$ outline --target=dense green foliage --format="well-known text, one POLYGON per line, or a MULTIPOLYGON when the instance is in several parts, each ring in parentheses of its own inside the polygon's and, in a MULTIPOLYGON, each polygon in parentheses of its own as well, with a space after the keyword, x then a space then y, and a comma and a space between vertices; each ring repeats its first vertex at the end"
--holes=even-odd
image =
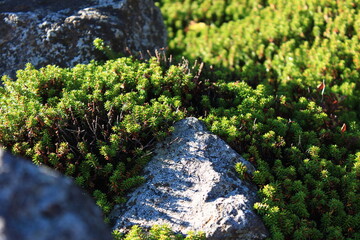
MULTIPOLYGON (((257 167, 253 176, 247 175, 244 165, 229 166, 237 171, 242 179, 253 180, 259 187, 260 201, 254 206, 270 230, 271 239, 360 239, 360 108, 360 43, 360 1, 298 0, 225 0, 160 0, 157 4, 161 7, 169 32, 169 50, 178 60, 183 55, 195 63, 189 65, 186 61, 173 65, 159 57, 143 62, 128 58, 121 58, 102 63, 93 62, 67 69, 50 66, 36 71, 31 65, 18 72, 16 82, 3 77, 4 87, 0 87, 0 143, 17 154, 28 156, 37 164, 46 164, 74 178, 76 182, 94 196, 106 214, 115 203, 123 201, 126 191, 142 182, 141 169, 150 157, 153 144, 169 133, 174 122, 187 116, 195 116, 203 119, 211 131, 220 136, 257 167), (200 64, 195 61, 199 56, 206 64, 200 64)), ((154 227, 153 232, 147 233, 136 226, 125 239, 177 239, 167 227, 154 227)), ((100 40, 97 44, 109 57, 117 57, 100 40)), ((189 234, 190 239, 201 239, 189 234)))
MULTIPOLYGON (((204 96, 202 103, 209 108, 204 111, 204 118, 211 130, 225 139, 256 165, 258 170, 252 178, 260 188, 261 202, 254 205, 270 230, 272 239, 360 239, 359 173, 360 159, 359 125, 360 31, 360 1, 298 0, 226 0, 160 0, 156 2, 162 10, 169 34, 169 51, 176 56, 185 56, 189 59, 199 59, 219 70, 216 95, 204 96), (248 84, 256 90, 249 89, 248 84)), ((236 169, 241 177, 245 178, 243 166, 237 164, 236 169)))
POLYGON ((183 235, 179 234, 174 234, 171 229, 167 226, 165 225, 161 226, 157 225, 152 226, 150 230, 146 231, 140 227, 136 225, 131 228, 128 234, 124 235, 115 230, 113 234, 115 240, 159 240, 157 239, 164 240, 205 240, 205 234, 200 232, 199 233, 191 232, 187 233, 187 236, 184 237, 183 235))
POLYGON ((37 71, 29 64, 25 70, 18 71, 16 82, 3 77, 4 87, 0 89, 0 144, 12 150, 13 153, 29 157, 37 164, 46 164, 74 178, 77 183, 92 193, 105 213, 109 212, 113 202, 122 202, 124 193, 129 189, 143 182, 143 178, 138 175, 151 155, 152 144, 166 135, 174 122, 183 118, 186 114, 181 109, 181 98, 188 98, 187 92, 195 86, 190 75, 181 67, 172 66, 164 73, 156 59, 144 64, 126 57, 101 64, 93 63, 86 65, 79 65, 71 69, 62 69, 51 65, 37 71))
MULTIPOLYGON (((300 97, 298 101, 288 101, 285 96, 272 97, 262 84, 253 89, 243 82, 221 82, 219 79, 215 85, 214 95, 210 98, 203 96, 204 102, 213 107, 205 110, 206 114, 203 118, 213 132, 221 136, 240 152, 248 154, 242 155, 255 164, 258 170, 254 173, 253 180, 260 188, 261 201, 255 205, 255 209, 264 217, 264 221, 271 231, 273 239, 359 239, 360 221, 359 183, 360 169, 359 134, 355 122, 352 128, 345 130, 320 107, 321 99, 300 97)), ((239 173, 243 173, 242 166, 236 165, 236 169, 239 173)))
POLYGON ((323 81, 335 91, 344 94, 348 94, 355 90, 354 84, 359 77, 360 61, 360 48, 358 31, 360 27, 360 0, 352 0, 335 1, 327 0, 253 0, 249 1, 241 0, 159 0, 158 4, 162 10, 169 34, 169 48, 172 53, 183 55, 190 59, 199 58, 208 63, 225 67, 252 85, 265 81, 278 85, 289 83, 302 86, 309 84, 314 86, 323 81))
POLYGON ((340 102, 344 100, 344 104, 350 111, 345 115, 347 121, 359 119, 360 110, 357 97, 360 93, 357 86, 360 75, 360 32, 360 0, 333 1, 329 0, 267 0, 225 0, 158 0, 158 4, 162 10, 169 34, 169 51, 176 55, 185 56, 189 59, 201 58, 204 62, 223 68, 223 72, 228 73, 227 79, 247 81, 252 87, 260 83, 271 85, 275 94, 285 95, 295 101, 306 93, 308 86, 315 87, 324 82, 327 91, 338 94, 328 100, 340 102))

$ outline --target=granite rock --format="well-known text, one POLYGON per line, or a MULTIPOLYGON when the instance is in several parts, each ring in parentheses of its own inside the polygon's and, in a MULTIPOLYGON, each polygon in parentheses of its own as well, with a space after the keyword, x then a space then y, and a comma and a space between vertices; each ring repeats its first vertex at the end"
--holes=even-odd
POLYGON ((174 231, 184 234, 192 230, 205 232, 208 239, 262 239, 268 236, 268 232, 261 219, 253 210, 253 204, 258 200, 256 195, 257 189, 252 183, 239 179, 234 168, 235 163, 241 162, 247 167, 249 175, 255 170, 251 163, 244 159, 226 144, 223 140, 207 131, 204 125, 197 118, 187 118, 176 123, 174 133, 156 147, 154 156, 145 169, 145 175, 147 182, 128 195, 129 199, 126 204, 116 206, 111 216, 116 219, 114 228, 124 233, 133 225, 138 225, 145 228, 149 228, 154 224, 165 224, 171 227, 174 231))
POLYGON ((71 67, 79 63, 87 63, 93 59, 105 59, 103 53, 93 48, 93 40, 97 38, 103 39, 105 43, 110 46, 117 52, 128 53, 129 49, 133 53, 140 51, 147 55, 147 49, 151 52, 166 46, 166 29, 160 11, 154 4, 152 0, 67 0, 30 0, 26 1, 14 0, 2 0, 0 4, 0 76, 4 74, 14 77, 16 70, 24 68, 26 63, 30 62, 37 68, 43 67, 49 64, 57 65, 61 67, 71 67))
POLYGON ((56 172, 45 167, 40 167, 36 166, 29 161, 14 156, 0 149, 0 239, 3 240, 68 240, 108 240, 112 239, 108 226, 104 223, 101 210, 96 205, 93 200, 77 187, 69 178, 61 176, 56 172))

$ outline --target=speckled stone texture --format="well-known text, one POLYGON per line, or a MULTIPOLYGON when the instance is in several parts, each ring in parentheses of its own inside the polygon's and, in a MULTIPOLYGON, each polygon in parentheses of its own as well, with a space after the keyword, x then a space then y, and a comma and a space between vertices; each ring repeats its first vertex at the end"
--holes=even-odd
POLYGON ((2 0, 0 4, 0 76, 4 74, 14 78, 16 70, 24 68, 26 63, 30 62, 37 68, 52 64, 62 67, 71 67, 79 63, 87 63, 92 59, 104 59, 104 55, 93 47, 93 39, 100 38, 117 52, 128 53, 128 48, 133 54, 142 51, 146 57, 148 49, 153 54, 155 50, 166 46, 166 29, 160 11, 154 4, 152 0, 45 0, 2 0))
POLYGON ((0 147, 0 240, 7 240, 108 240, 112 239, 110 230, 105 224, 102 218, 102 213, 93 200, 77 187, 74 184, 69 178, 62 176, 50 169, 43 167, 37 167, 30 162, 5 152, 0 147))
POLYGON ((167 224, 175 231, 184 234, 191 230, 202 231, 206 233, 208 239, 245 239, 263 239, 268 236, 268 232, 259 216, 254 213, 253 204, 257 201, 256 186, 249 182, 243 181, 238 178, 234 168, 235 162, 241 162, 246 165, 250 175, 255 170, 253 166, 227 145, 223 140, 207 131, 202 123, 197 118, 188 118, 175 123, 175 130, 171 136, 163 142, 159 144, 155 150, 156 154, 145 169, 147 182, 129 195, 129 199, 126 204, 117 206, 111 215, 116 219, 114 228, 124 232, 132 225, 138 225, 147 228, 154 224, 167 224))

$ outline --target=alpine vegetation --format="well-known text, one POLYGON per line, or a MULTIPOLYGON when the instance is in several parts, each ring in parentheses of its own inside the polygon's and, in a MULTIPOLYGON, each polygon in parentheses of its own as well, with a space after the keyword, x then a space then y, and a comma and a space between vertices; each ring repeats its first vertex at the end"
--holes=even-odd
MULTIPOLYGON (((2 78, 4 86, 0 87, 0 144, 15 154, 25 156, 37 164, 45 164, 75 179, 78 184, 91 194, 107 216, 115 204, 124 202, 129 190, 144 182, 142 170, 151 157, 155 143, 170 135, 174 123, 186 117, 197 117, 205 123, 210 131, 223 139, 234 149, 255 166, 256 171, 249 175, 241 164, 227 166, 236 170, 241 178, 257 184, 260 200, 253 205, 269 230, 271 239, 360 239, 360 104, 360 32, 360 1, 290 0, 217 1, 213 0, 161 0, 156 2, 162 11, 168 29, 170 57, 157 55, 149 60, 140 61, 132 57, 111 59, 105 62, 92 62, 70 68, 61 68, 51 65, 37 70, 29 63, 24 70, 19 70, 15 82, 6 76, 2 78)), ((135 226, 126 239, 176 239, 167 227, 157 227, 148 233, 135 226)), ((188 239, 199 239, 205 236, 192 234, 188 239)), ((113 233, 119 238, 126 238, 118 233, 113 233)))

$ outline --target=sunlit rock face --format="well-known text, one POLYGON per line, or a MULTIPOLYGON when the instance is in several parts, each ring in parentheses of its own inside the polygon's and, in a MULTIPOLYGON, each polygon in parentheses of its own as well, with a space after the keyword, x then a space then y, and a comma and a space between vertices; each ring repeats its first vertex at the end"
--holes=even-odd
POLYGON ((13 0, 0 1, 0 75, 6 74, 13 78, 17 69, 23 68, 28 61, 38 68, 51 64, 63 67, 70 67, 80 63, 86 63, 93 59, 104 59, 104 55, 93 47, 93 39, 101 38, 116 51, 126 54, 142 52, 144 56, 148 56, 147 51, 152 52, 166 46, 166 29, 160 11, 154 4, 152 0, 67 0, 31 0, 27 1, 13 0))
POLYGON ((168 224, 174 231, 184 234, 192 230, 205 232, 208 239, 263 239, 268 236, 268 232, 259 216, 254 213, 253 204, 257 201, 256 186, 249 182, 240 180, 234 170, 235 163, 242 162, 247 168, 250 174, 255 170, 253 166, 227 145, 223 140, 207 131, 204 125, 197 118, 188 118, 175 123, 175 130, 171 136, 157 146, 155 150, 156 154, 145 169, 147 182, 129 195, 129 199, 126 204, 117 206, 111 215, 116 219, 115 229, 125 232, 133 225, 137 225, 147 228, 155 224, 168 224))

